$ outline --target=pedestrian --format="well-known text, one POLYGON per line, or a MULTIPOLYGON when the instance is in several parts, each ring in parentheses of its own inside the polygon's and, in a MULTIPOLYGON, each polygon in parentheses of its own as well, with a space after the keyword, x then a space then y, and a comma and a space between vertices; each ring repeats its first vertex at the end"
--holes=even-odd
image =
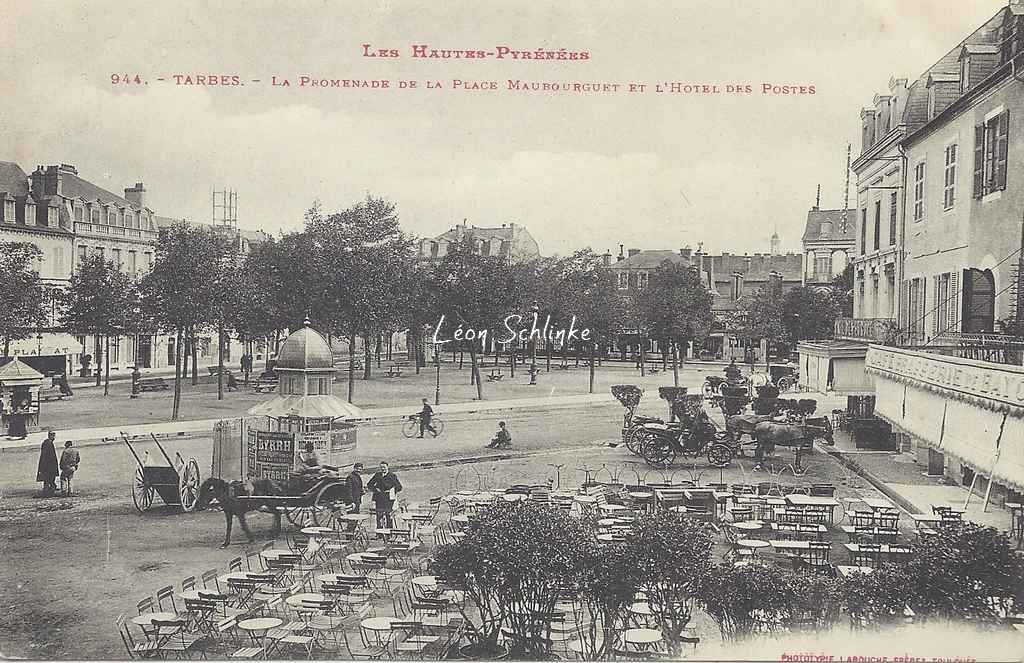
POLYGON ((62 495, 68 497, 72 496, 72 479, 80 464, 80 456, 78 450, 73 448, 73 442, 69 440, 65 442, 65 448, 61 456, 59 465, 60 469, 61 491, 62 495))
POLYGON ((402 491, 402 486, 396 474, 390 472, 388 462, 381 461, 379 469, 366 485, 372 493, 372 498, 375 505, 377 529, 389 529, 393 527, 393 511, 398 492, 402 491))
POLYGON ((419 438, 423 438, 425 429, 430 431, 435 439, 437 436, 437 432, 431 422, 432 421, 433 411, 426 398, 422 398, 422 407, 419 414, 420 418, 419 423, 420 425, 419 438))
POLYGON ((242 355, 240 363, 240 367, 244 377, 247 381, 249 375, 252 371, 253 359, 251 355, 247 353, 242 355))
POLYGON ((498 425, 498 429, 495 435, 487 446, 489 448, 510 448, 512 438, 509 432, 506 428, 506 422, 500 421, 498 425))
POLYGON ((55 432, 51 430, 41 445, 39 459, 37 469, 37 477, 36 481, 43 483, 43 492, 44 496, 48 496, 53 495, 56 491, 56 480, 59 474, 59 469, 57 457, 54 444, 55 436, 55 432))
POLYGON ((226 376, 226 388, 229 392, 233 391, 237 391, 238 387, 237 379, 235 378, 233 373, 227 371, 226 376))
POLYGON ((360 513, 361 507, 361 500, 366 491, 365 490, 362 477, 360 473, 364 466, 363 464, 356 462, 346 480, 346 484, 349 490, 350 498, 353 505, 352 513, 360 513))
POLYGON ((29 404, 28 400, 22 400, 12 404, 12 408, 9 415, 8 437, 20 440, 27 438, 27 425, 26 423, 29 404))

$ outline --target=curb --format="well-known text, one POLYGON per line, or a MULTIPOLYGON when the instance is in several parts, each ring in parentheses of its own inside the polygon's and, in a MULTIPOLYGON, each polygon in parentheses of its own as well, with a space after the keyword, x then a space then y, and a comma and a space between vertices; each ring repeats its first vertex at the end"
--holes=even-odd
POLYGON ((827 449, 815 444, 818 450, 834 458, 841 464, 861 477, 908 513, 924 513, 917 506, 895 491, 888 485, 843 452, 832 449, 827 449))
MULTIPOLYGON (((510 453, 473 456, 413 463, 391 465, 392 470, 413 471, 478 463, 520 459, 590 449, 586 444, 582 446, 562 447, 539 450, 532 452, 510 453)), ((604 444, 598 445, 593 446, 607 446, 604 444)))

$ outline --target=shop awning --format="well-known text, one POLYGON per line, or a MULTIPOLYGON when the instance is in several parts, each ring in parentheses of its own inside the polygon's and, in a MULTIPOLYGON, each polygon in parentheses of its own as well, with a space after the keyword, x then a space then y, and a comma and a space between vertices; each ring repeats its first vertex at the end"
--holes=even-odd
POLYGON ((73 335, 63 332, 43 332, 40 339, 36 335, 10 342, 10 352, 12 356, 44 356, 80 354, 84 352, 83 346, 73 335))

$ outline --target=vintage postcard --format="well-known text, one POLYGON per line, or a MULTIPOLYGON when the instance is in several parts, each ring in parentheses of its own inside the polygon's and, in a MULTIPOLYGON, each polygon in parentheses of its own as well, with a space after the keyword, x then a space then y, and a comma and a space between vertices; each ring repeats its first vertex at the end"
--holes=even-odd
POLYGON ((1024 0, 754 0, 456 2, 311 0, 135 3, 122 0, 4 1, 0 77, 0 657, 50 660, 203 659, 962 662, 1024 661, 1024 0))

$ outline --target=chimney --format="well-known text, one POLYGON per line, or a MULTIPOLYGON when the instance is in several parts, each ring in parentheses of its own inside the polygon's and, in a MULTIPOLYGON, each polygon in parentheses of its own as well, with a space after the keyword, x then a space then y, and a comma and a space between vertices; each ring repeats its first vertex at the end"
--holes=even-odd
POLYGON ((606 251, 606 253, 602 255, 603 265, 606 266, 610 266, 611 264, 612 253, 606 251))
POLYGON ((146 191, 142 182, 137 182, 134 187, 124 189, 124 197, 134 206, 141 209, 145 207, 145 195, 146 191))
POLYGON ((628 257, 632 257, 640 253, 640 249, 638 249, 632 248, 628 250, 628 257))
POLYGON ((620 243, 620 250, 616 260, 617 262, 621 261, 625 259, 624 252, 624 245, 620 243))
POLYGON ((820 200, 821 186, 819 183, 817 186, 817 190, 815 203, 812 209, 814 211, 818 211, 820 208, 820 200))

